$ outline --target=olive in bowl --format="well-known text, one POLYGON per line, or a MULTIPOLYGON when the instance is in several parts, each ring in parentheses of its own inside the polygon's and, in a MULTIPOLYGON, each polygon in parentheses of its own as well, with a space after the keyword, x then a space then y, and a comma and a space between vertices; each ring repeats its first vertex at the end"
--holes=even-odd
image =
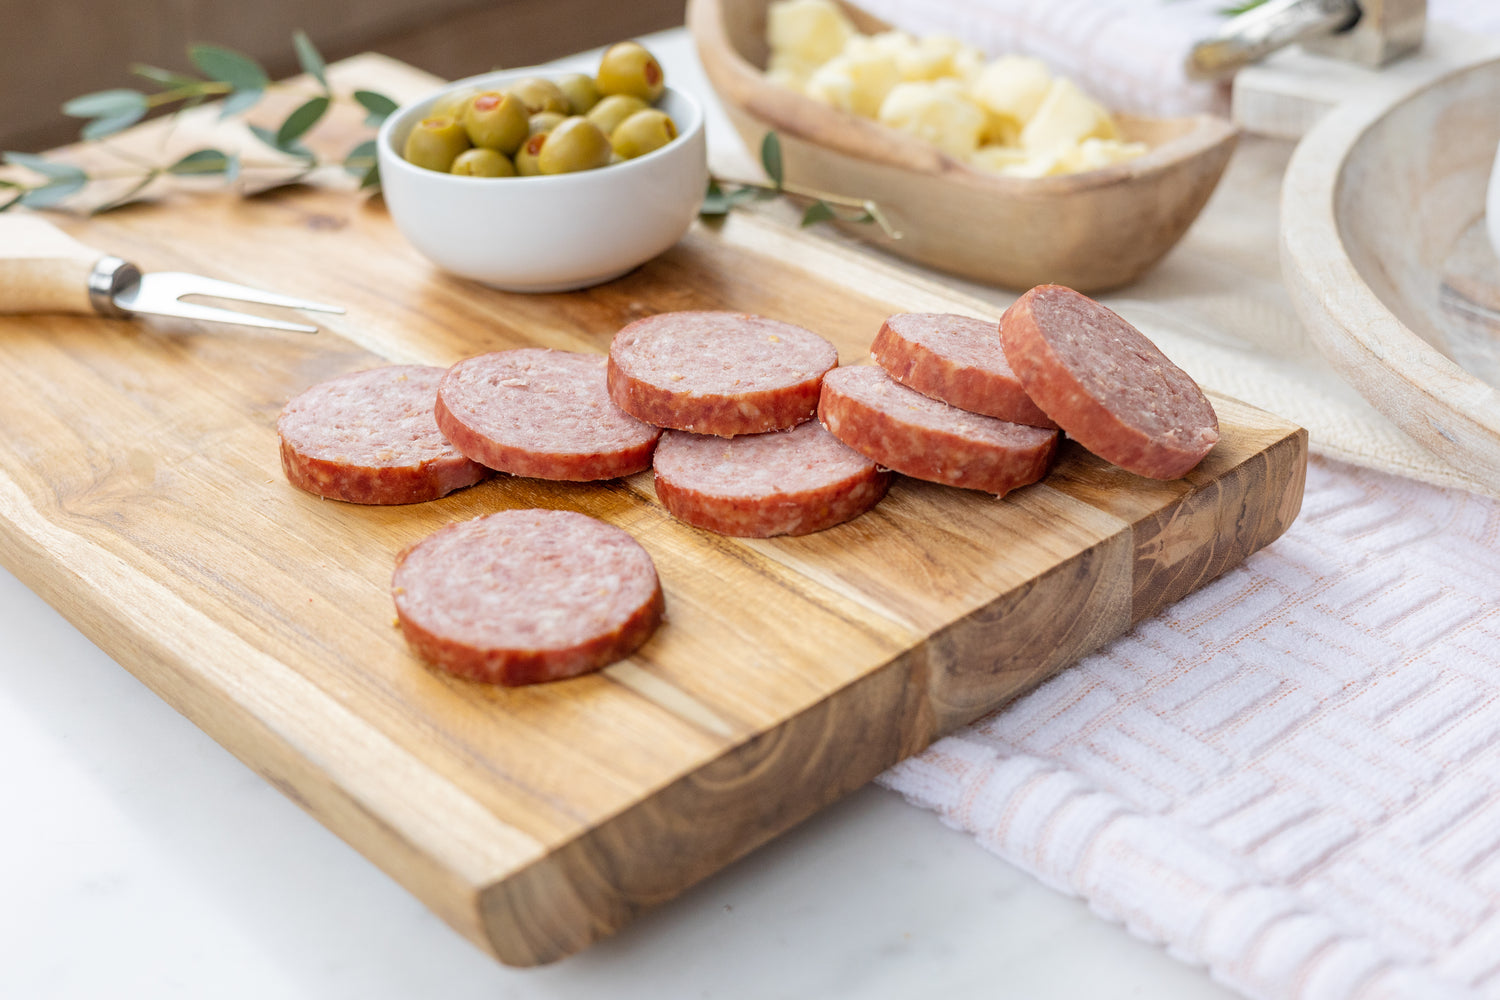
MULTIPOLYGON (((404 159, 407 140, 432 109, 454 91, 503 92, 513 81, 545 74, 531 69, 487 74, 456 82, 389 115, 376 140, 384 200, 398 229, 418 251, 446 271, 505 290, 535 292, 581 289, 619 276, 674 245, 696 218, 708 179, 703 109, 692 97, 668 86, 654 105, 671 117, 677 136, 636 158, 575 172, 527 174, 527 142, 514 155, 518 176, 465 176, 424 168, 404 159)), ((588 155, 600 159, 597 137, 580 129, 588 138, 588 155)))

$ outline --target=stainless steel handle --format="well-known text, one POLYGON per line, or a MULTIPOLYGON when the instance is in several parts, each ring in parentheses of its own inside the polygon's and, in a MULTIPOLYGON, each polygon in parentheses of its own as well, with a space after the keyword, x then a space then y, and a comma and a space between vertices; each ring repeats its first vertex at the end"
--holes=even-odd
POLYGON ((1271 0, 1264 4, 1230 20, 1213 36, 1195 45, 1188 57, 1185 68, 1188 76, 1196 80, 1212 80, 1229 76, 1242 67, 1286 46, 1348 30, 1358 22, 1361 12, 1357 0, 1271 0))

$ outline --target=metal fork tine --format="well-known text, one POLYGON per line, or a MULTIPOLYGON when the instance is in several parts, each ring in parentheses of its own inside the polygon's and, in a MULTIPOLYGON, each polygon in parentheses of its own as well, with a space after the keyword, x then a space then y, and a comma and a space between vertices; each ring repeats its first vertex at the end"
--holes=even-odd
POLYGON ((199 295, 303 310, 341 314, 345 311, 342 307, 309 301, 230 282, 184 272, 153 272, 143 277, 142 296, 150 296, 156 302, 157 286, 161 286, 160 293, 175 299, 187 295, 199 295))
POLYGON ((317 327, 304 324, 293 323, 225 309, 182 302, 169 298, 165 303, 140 304, 125 306, 131 313, 144 313, 211 322, 228 323, 260 328, 307 333, 317 333, 317 327))

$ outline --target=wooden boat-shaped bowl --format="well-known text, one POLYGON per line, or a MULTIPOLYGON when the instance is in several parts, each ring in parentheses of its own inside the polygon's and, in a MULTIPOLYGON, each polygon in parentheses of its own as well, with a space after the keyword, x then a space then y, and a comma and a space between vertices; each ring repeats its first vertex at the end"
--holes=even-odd
POLYGON ((1301 142, 1288 167, 1281 208, 1281 257, 1287 288, 1309 334, 1331 365, 1379 411, 1421 444, 1500 497, 1500 260, 1484 235, 1486 186, 1500 141, 1500 58, 1492 57, 1395 98, 1377 96, 1343 105, 1326 115, 1301 142))
MULTIPOLYGON (((1225 120, 1207 115, 1168 119, 1116 116, 1124 137, 1151 147, 1143 156, 1099 171, 1034 179, 1007 177, 972 169, 913 136, 829 106, 766 80, 766 13, 770 0, 689 0, 688 25, 709 78, 743 140, 755 151, 768 130, 780 136, 786 182, 837 194, 875 200, 902 236, 893 240, 872 224, 841 224, 846 231, 898 255, 978 282, 1020 289, 1050 282, 1096 292, 1130 283, 1157 262, 1185 232, 1212 193, 1231 155, 1238 130, 1225 120)), ((868 34, 890 27, 862 10, 842 4, 857 28, 868 34)))

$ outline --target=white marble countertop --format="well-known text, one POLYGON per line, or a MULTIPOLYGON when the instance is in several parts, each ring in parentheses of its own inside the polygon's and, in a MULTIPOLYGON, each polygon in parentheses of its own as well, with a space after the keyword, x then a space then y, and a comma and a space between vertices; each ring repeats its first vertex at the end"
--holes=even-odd
MULTIPOLYGON (((8 572, 0 574, 0 764, 0 787, 5 791, 0 850, 0 996, 31 999, 311 998, 528 998, 823 997, 991 997, 1207 1000, 1232 996, 1227 990, 1006 864, 928 813, 877 787, 868 787, 581 955, 539 970, 503 968, 453 932, 392 881, 162 702, 8 572)), ((676 83, 707 90, 685 38, 678 32, 651 39, 676 83)))

